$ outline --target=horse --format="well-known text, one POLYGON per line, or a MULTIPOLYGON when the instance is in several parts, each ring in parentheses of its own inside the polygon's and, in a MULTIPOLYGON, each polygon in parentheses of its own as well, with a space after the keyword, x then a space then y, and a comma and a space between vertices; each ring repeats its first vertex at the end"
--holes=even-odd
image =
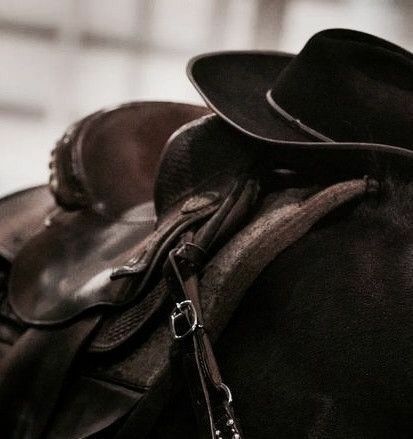
MULTIPOLYGON (((246 437, 257 439, 284 438, 336 439, 341 438, 366 439, 392 438, 403 439, 413 436, 413 384, 413 312, 413 182, 390 175, 383 175, 377 195, 352 202, 340 208, 325 218, 307 234, 274 259, 257 279, 244 298, 217 345, 217 354, 224 378, 233 391, 236 409, 246 437)), ((187 390, 183 390, 168 405, 149 439, 188 437, 197 437, 187 390)))
MULTIPOLYGON (((247 139, 204 109, 167 104, 136 103, 96 114, 95 124, 80 123, 79 130, 90 130, 94 135, 107 126, 112 127, 112 117, 129 120, 132 115, 169 110, 175 121, 175 110, 188 122, 195 111, 197 119, 188 123, 171 137, 163 151, 155 192, 155 203, 162 214, 175 197, 186 196, 191 185, 198 189, 199 180, 211 182, 211 169, 229 168, 239 160, 249 164, 252 155, 261 178, 263 198, 277 190, 279 197, 291 191, 317 193, 322 188, 366 171, 378 180, 376 189, 335 209, 312 227, 310 231, 286 248, 270 262, 248 290, 216 344, 216 352, 225 382, 232 391, 236 413, 241 422, 244 438, 406 438, 411 435, 412 379, 410 368, 412 353, 411 327, 412 249, 413 184, 408 173, 398 173, 398 167, 381 170, 382 160, 375 170, 375 152, 357 151, 350 157, 356 169, 337 159, 338 152, 333 148, 330 160, 324 152, 311 164, 310 159, 317 156, 316 152, 295 151, 290 158, 287 153, 247 139), (285 157, 291 169, 275 169, 285 157)), ((123 343, 130 348, 112 350, 101 355, 87 347, 79 351, 76 367, 63 377, 68 397, 52 408, 60 421, 59 428, 66 428, 74 416, 64 417, 67 407, 85 408, 83 398, 88 404, 93 403, 93 387, 82 389, 82 383, 90 386, 95 377, 112 368, 111 362, 120 363, 138 353, 144 333, 123 343), (72 391, 79 391, 80 405, 72 391)), ((192 411, 185 377, 178 364, 173 364, 172 392, 147 439, 187 437, 198 437, 196 421, 192 411)), ((76 231, 68 250, 82 231, 76 220, 65 229, 59 225, 59 217, 49 216, 54 202, 42 189, 34 199, 32 190, 28 205, 20 199, 16 207, 28 209, 17 216, 12 208, 6 223, 13 229, 13 217, 41 223, 46 212, 51 225, 41 232, 48 245, 53 245, 61 230, 76 231)), ((28 305, 35 296, 27 277, 15 275, 24 273, 28 262, 38 270, 38 261, 33 261, 30 252, 42 259, 36 239, 26 246, 18 245, 18 264, 14 268, 14 291, 25 293, 14 297, 14 306, 23 313, 39 309, 28 305)), ((122 431, 136 396, 117 401, 115 394, 104 397, 110 402, 106 415, 125 410, 111 425, 104 424, 95 437, 104 438, 131 437, 122 431)), ((79 198, 78 183, 74 192, 58 172, 54 177, 67 184, 56 188, 65 205, 90 202, 87 198, 79 198)), ((62 212, 62 218, 84 218, 91 231, 100 231, 101 224, 95 222, 98 212, 87 210, 78 213, 62 212)), ((111 209, 118 208, 120 198, 105 190, 87 173, 82 180, 95 185, 92 194, 103 194, 111 209)), ((97 151, 102 161, 102 143, 79 143, 62 142, 65 148, 76 146, 81 151, 97 151)), ((137 232, 133 227, 122 241, 126 246, 125 255, 133 254, 137 232)), ((93 233, 85 255, 92 258, 103 250, 96 243, 98 234, 93 233)), ((122 142, 108 142, 106 154, 114 159, 122 142)), ((65 153, 61 161, 55 159, 55 168, 72 169, 65 153)), ((165 315, 158 313, 146 330, 165 321, 165 315)), ((109 218, 109 227, 130 223, 109 218)), ((48 267, 55 257, 53 253, 40 268, 48 267)), ((95 171, 93 154, 88 154, 88 162, 95 171)), ((144 117, 141 123, 150 134, 155 132, 146 128, 149 121, 144 117)), ((51 336, 60 327, 52 322, 50 332, 51 336)), ((60 305, 57 311, 66 313, 68 308, 60 305)), ((153 144, 149 142, 145 147, 153 152, 153 144)), ((111 316, 119 317, 116 306, 111 316)), ((129 369, 136 363, 124 362, 129 369)), ((38 224, 30 234, 37 235, 38 224)), ((107 264, 118 263, 117 256, 107 264)), ((56 355, 52 344, 49 355, 56 355)), ((73 138, 88 139, 86 134, 73 138)), ((83 245, 89 236, 82 235, 83 245)), ((125 122, 121 126, 126 137, 125 122)), ((100 424, 97 417, 91 424, 100 424)))

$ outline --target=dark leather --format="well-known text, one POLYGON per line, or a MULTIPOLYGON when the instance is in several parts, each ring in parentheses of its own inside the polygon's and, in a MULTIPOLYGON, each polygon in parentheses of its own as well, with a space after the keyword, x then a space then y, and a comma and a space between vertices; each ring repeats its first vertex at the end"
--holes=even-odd
POLYGON ((136 389, 129 388, 115 383, 106 381, 98 378, 86 376, 73 377, 66 387, 63 396, 55 410, 55 414, 51 423, 50 429, 47 433, 47 437, 54 438, 85 438, 106 430, 114 423, 131 410, 137 403, 144 393, 136 389))
MULTIPOLYGON (((23 242, 12 265, 6 308, 13 304, 13 310, 7 311, 20 326, 24 335, 14 337, 1 360, 0 399, 4 408, 0 419, 1 431, 7 435, 12 432, 17 437, 43 437, 49 430, 51 437, 56 432, 67 431, 67 425, 76 423, 76 414, 82 412, 84 421, 67 433, 79 437, 86 437, 108 427, 129 411, 142 398, 139 391, 125 391, 131 384, 110 385, 105 376, 100 387, 113 402, 99 404, 105 412, 104 420, 98 418, 103 414, 83 405, 90 400, 94 385, 78 386, 78 394, 65 394, 64 387, 79 351, 86 352, 85 343, 98 328, 102 313, 98 305, 105 303, 112 306, 130 300, 137 284, 129 278, 114 281, 109 278, 113 267, 128 260, 135 252, 139 242, 154 229, 154 217, 151 203, 153 187, 161 152, 167 137, 180 126, 206 113, 206 108, 187 105, 160 103, 134 103, 97 114, 79 125, 84 144, 79 144, 79 139, 73 144, 72 157, 76 157, 76 167, 69 168, 85 171, 76 187, 68 184, 58 169, 63 168, 61 161, 68 154, 55 153, 52 166, 52 181, 60 178, 61 185, 52 185, 57 201, 62 207, 51 217, 49 227, 36 229, 36 236, 26 235, 30 242, 23 242), (87 202, 74 206, 68 201, 80 186, 85 189, 87 202), (119 182, 111 180, 113 171, 119 178, 119 170, 129 165, 119 182), (59 400, 66 415, 53 415, 59 400), (73 212, 64 210, 75 207, 81 210, 73 212), (98 172, 102 165, 106 166, 102 175, 98 172), (74 405, 74 409, 68 412, 66 406, 74 405), (127 174, 138 169, 141 174, 127 174), (61 393, 67 398, 60 401, 61 393), (63 350, 56 355, 56 348, 63 350), (64 185, 65 191, 58 192, 64 185), (80 319, 73 319, 83 313, 80 319)), ((89 385, 93 378, 85 375, 89 385)), ((21 233, 18 223, 14 232, 21 233)), ((34 219, 41 215, 35 211, 34 219)), ((145 314, 144 319, 148 319, 150 312, 145 314)))
POLYGON ((124 105, 111 110, 98 112, 79 122, 59 142, 53 154, 51 184, 58 203, 69 209, 82 208, 79 212, 61 212, 54 217, 50 227, 39 234, 22 249, 12 266, 9 297, 9 301, 17 315, 27 323, 49 325, 67 321, 87 310, 99 305, 117 305, 130 301, 134 292, 128 287, 130 282, 110 280, 111 269, 132 256, 137 243, 141 242, 154 228, 155 219, 151 203, 154 183, 162 149, 168 137, 183 124, 206 113, 204 108, 184 104, 140 102, 124 105), (73 200, 79 193, 83 194, 82 202, 75 206, 73 200), (76 177, 76 186, 70 181, 76 177))
MULTIPOLYGON (((234 209, 235 219, 240 212, 236 200, 245 192, 239 184, 239 176, 246 182, 244 174, 254 164, 253 156, 242 144, 234 146, 230 135, 215 132, 215 119, 204 118, 173 138, 166 148, 161 167, 166 176, 158 178, 156 193, 156 209, 160 217, 156 232, 142 243, 139 234, 139 223, 121 222, 127 211, 113 219, 103 216, 88 206, 77 212, 59 211, 53 218, 51 226, 32 239, 19 254, 13 266, 10 299, 23 322, 33 327, 10 348, 5 360, 8 372, 4 374, 2 401, 5 406, 13 399, 11 391, 18 381, 20 397, 10 405, 12 411, 1 420, 5 428, 16 429, 24 436, 31 425, 18 417, 26 404, 30 408, 28 422, 35 415, 40 417, 33 437, 40 437, 46 430, 53 437, 54 432, 63 432, 80 438, 105 430, 131 410, 141 418, 147 407, 142 404, 151 401, 155 413, 162 408, 159 397, 154 397, 153 389, 165 380, 165 374, 168 369, 169 331, 162 326, 154 331, 149 328, 149 345, 136 340, 136 323, 129 313, 135 309, 145 322, 154 309, 159 309, 166 294, 166 289, 155 289, 154 299, 147 308, 144 300, 151 297, 152 286, 160 276, 160 268, 168 252, 185 229, 211 221, 210 227, 200 229, 200 242, 217 244, 232 228, 225 220, 226 214, 234 209), (132 272, 122 272, 120 280, 110 281, 111 287, 93 290, 105 294, 112 305, 126 297, 120 285, 147 285, 141 288, 142 298, 104 318, 100 328, 96 325, 101 318, 101 310, 93 304, 87 313, 78 291, 82 291, 81 284, 93 276, 105 264, 112 269, 117 260, 132 267, 132 272), (118 348, 133 339, 138 341, 128 347, 135 352, 130 358, 132 376, 117 372, 112 359, 119 361, 113 352, 106 360, 100 355, 118 348), (72 334, 76 327, 91 318, 94 323, 86 328, 82 335, 65 337, 61 347, 67 354, 48 362, 55 372, 45 370, 43 359, 54 356, 55 348, 53 343, 49 344, 59 333, 72 334), (64 381, 72 368, 73 356, 83 344, 83 340, 89 340, 89 349, 100 356, 87 358, 85 346, 78 361, 80 377, 76 374, 71 379, 75 384, 76 394, 65 389, 64 381), (91 381, 101 378, 104 391, 114 404, 102 401, 102 409, 106 411, 103 420, 91 402, 91 381), (73 293, 66 296, 42 278, 56 278, 56 285, 71 286, 67 291, 73 293), (50 386, 50 396, 40 405, 36 405, 37 396, 50 386), (211 142, 223 143, 216 155, 208 154, 211 142), (27 380, 32 374, 39 374, 39 380, 28 385, 27 380), (166 185, 175 184, 175 192, 167 195, 166 185), (68 430, 69 425, 76 424, 78 413, 82 413, 82 422, 68 430), (14 368, 13 363, 23 356, 22 367, 14 368), (166 344, 160 353, 159 343, 153 342, 162 334, 159 340, 166 344), (88 385, 77 385, 78 379, 87 379, 88 385), (213 179, 208 171, 202 167, 214 168, 213 179), (42 349, 37 348, 40 343, 34 342, 40 335, 42 349), (122 243, 129 243, 129 248, 122 250, 122 243), (109 382, 119 382, 119 387, 111 386, 109 382), (37 319, 39 310, 44 320, 37 319), (79 318, 71 322, 67 320, 75 318, 76 312, 79 318), (125 387, 133 390, 125 395, 125 387), (172 184, 167 176, 174 175, 172 184), (122 226, 129 230, 123 235, 122 226), (118 332, 123 330, 123 336, 117 337, 118 332), (62 295, 53 297, 56 291, 62 295), (175 166, 180 163, 178 171, 175 166)), ((253 200, 256 189, 246 198, 253 200)), ((129 289, 136 294, 137 289, 129 289)))
POLYGON ((15 312, 25 322, 35 324, 49 324, 62 323, 97 305, 114 305, 128 301, 130 292, 124 280, 111 281, 110 277, 113 267, 132 255, 133 243, 144 239, 153 229, 155 220, 149 217, 141 222, 111 222, 91 211, 70 213, 63 212, 56 217, 52 226, 36 236, 26 245, 16 258, 12 268, 9 287, 9 301, 15 312), (44 249, 41 253, 38 249, 44 249))
MULTIPOLYGON (((157 226, 158 230, 166 225, 171 218, 179 218, 179 212, 190 214, 211 206, 215 206, 208 216, 200 218, 197 223, 184 224, 180 231, 181 236, 186 230, 196 230, 194 244, 204 247, 206 260, 214 253, 219 245, 238 228, 256 201, 257 184, 248 178, 248 172, 253 172, 256 164, 255 155, 244 142, 234 142, 231 129, 223 127, 220 121, 212 117, 207 117, 188 125, 170 141, 164 153, 157 185, 156 209, 160 216, 157 226), (169 197, 163 190, 165 184, 171 184, 171 177, 176 194, 171 190, 169 197), (215 154, 207 154, 211 144, 217 144, 218 140, 220 147, 215 154), (220 194, 212 204, 210 197, 203 198, 202 194, 212 193, 220 194), (207 169, 214 169, 214 176, 210 175, 207 169), (181 167, 175 168, 176 162, 180 163, 181 167)), ((159 325, 139 347, 134 349, 132 356, 115 363, 111 372, 115 376, 134 381, 137 385, 149 389, 143 403, 134 408, 124 427, 120 431, 120 437, 130 437, 132 429, 139 431, 147 431, 149 419, 146 409, 154 413, 162 404, 169 392, 168 383, 165 379, 169 372, 169 352, 172 344, 165 316, 159 325), (154 397, 161 387, 164 390, 154 397)), ((140 260, 137 256, 129 265, 129 270, 120 271, 121 276, 135 276, 141 272, 140 260)), ((172 249, 180 235, 175 235, 175 242, 166 240, 163 246, 172 249)), ((167 259, 167 250, 160 259, 167 259)), ((205 261, 198 260, 201 264, 205 261)))
MULTIPOLYGON (((0 384, 0 400, 6 408, 0 426, 18 431, 21 437, 28 433, 35 415, 40 419, 33 437, 51 437, 58 434, 67 437, 85 437, 106 431, 125 418, 118 437, 130 437, 131 432, 148 430, 169 394, 171 385, 170 353, 172 345, 166 312, 169 296, 161 268, 184 234, 191 233, 195 247, 185 256, 198 271, 248 218, 252 206, 256 205, 259 182, 263 184, 262 195, 274 167, 293 165, 298 151, 273 154, 266 146, 248 141, 216 116, 204 116, 181 129, 170 139, 162 153, 158 174, 152 165, 153 181, 135 194, 134 202, 113 186, 116 203, 106 191, 92 190, 88 175, 74 172, 82 161, 68 153, 70 142, 64 142, 63 153, 57 152, 53 160, 54 173, 52 180, 60 180, 53 190, 60 205, 72 211, 58 211, 48 227, 23 246, 13 264, 8 301, 12 306, 24 333, 5 353, 1 363, 4 372, 0 384), (140 223, 136 214, 148 200, 147 187, 152 187, 157 223, 140 223), (103 418, 92 402, 93 389, 104 398, 111 398, 113 403, 102 401, 103 418), (54 340, 60 340, 63 353, 55 358, 54 340), (50 396, 35 405, 46 388, 50 396), (19 417, 25 406, 30 409, 27 417, 19 417), (81 422, 70 429, 81 412, 81 422), (64 162, 76 158, 76 166, 64 162), (76 392, 70 390, 70 383, 74 383, 76 392), (12 391, 16 385, 19 398, 12 391)), ((147 120, 149 104, 133 104, 138 107, 131 113, 122 108, 120 121, 115 117, 113 127, 109 120, 118 113, 114 109, 86 119, 87 128, 80 122, 74 132, 98 128, 100 117, 109 131, 117 128, 123 116, 137 115, 140 105, 145 109, 141 123, 153 122, 152 135, 160 122, 153 112, 147 120)), ((227 321, 231 315, 214 308, 215 318, 210 334, 215 340, 225 324, 220 320, 224 314, 227 321)), ((100 142, 82 146, 73 136, 74 151, 88 151, 98 156, 100 142)), ((113 163, 116 169, 116 152, 123 144, 111 143, 113 150, 108 149, 104 164, 113 163)), ((360 174, 368 158, 350 171, 360 174)), ((309 156, 305 154, 298 169, 308 167, 309 156)), ((320 156, 312 164, 323 165, 326 156, 320 156)), ((196 118, 206 110, 195 107, 196 118)), ((163 108, 158 102, 154 108, 163 108)))
POLYGON ((55 328, 51 331, 46 329, 30 328, 18 339, 3 360, 0 367, 0 405, 2 409, 0 413, 0 422, 2 434, 6 437, 30 437, 34 438, 41 437, 55 406, 70 369, 79 350, 87 340, 99 319, 95 317, 88 317, 70 326, 62 328, 55 328))
POLYGON ((0 199, 0 228, 1 232, 0 239, 0 255, 9 261, 12 261, 21 249, 24 244, 32 237, 45 228, 45 223, 48 217, 57 208, 54 200, 47 185, 43 185, 18 192, 4 198, 0 199))
POLYGON ((52 153, 50 182, 52 190, 59 204, 70 210, 87 207, 109 216, 113 217, 135 206, 153 199, 153 190, 161 153, 166 142, 173 132, 186 123, 210 112, 205 107, 167 102, 133 102, 113 108, 99 111, 74 124, 58 142, 52 153))

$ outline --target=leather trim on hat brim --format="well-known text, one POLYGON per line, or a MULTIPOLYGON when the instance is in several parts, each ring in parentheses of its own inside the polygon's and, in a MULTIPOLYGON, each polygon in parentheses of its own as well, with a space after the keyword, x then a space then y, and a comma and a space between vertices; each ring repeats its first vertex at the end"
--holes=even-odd
POLYGON ((413 159, 413 151, 403 148, 390 145, 348 142, 322 142, 285 119, 270 106, 266 99, 267 92, 272 89, 277 77, 294 57, 294 55, 275 51, 228 51, 202 54, 191 59, 188 64, 187 71, 188 77, 208 106, 220 117, 241 132, 255 139, 276 145, 280 148, 327 151, 335 150, 341 152, 359 150, 377 152, 409 159, 413 159))

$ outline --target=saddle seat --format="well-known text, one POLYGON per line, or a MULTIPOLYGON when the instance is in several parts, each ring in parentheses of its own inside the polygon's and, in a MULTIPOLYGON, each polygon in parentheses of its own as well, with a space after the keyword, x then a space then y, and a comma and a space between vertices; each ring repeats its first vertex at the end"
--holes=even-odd
MULTIPOLYGON (((36 420, 34 426, 25 426, 34 437, 43 436, 46 426, 49 432, 45 437, 87 437, 105 429, 125 414, 142 396, 139 387, 119 384, 104 377, 84 371, 74 378, 60 401, 64 408, 58 412, 49 426, 49 419, 58 399, 69 369, 84 341, 99 325, 104 313, 94 309, 118 307, 136 299, 137 293, 130 278, 110 279, 113 268, 131 259, 144 240, 155 229, 154 188, 161 156, 166 141, 178 128, 209 113, 206 108, 192 105, 157 102, 135 102, 95 113, 72 126, 59 142, 52 154, 50 187, 54 198, 46 186, 31 189, 11 196, 2 201, 0 252, 7 264, 5 275, 9 280, 6 290, 1 292, 3 303, 0 318, 0 339, 5 334, 13 334, 2 347, 0 366, 0 404, 10 407, 0 417, 3 433, 29 422, 19 417, 22 403, 36 420), (25 384, 26 378, 36 373, 40 378, 25 384), (56 392, 45 395, 48 387, 56 392), (31 351, 34 358, 24 360, 31 351)), ((159 301, 152 302, 143 302, 142 320, 148 320, 159 305, 159 301)), ((114 346, 106 343, 104 351, 110 351, 114 346)), ((160 240, 170 231, 167 226, 160 240)))
POLYGON ((46 325, 62 323, 97 305, 110 306, 123 303, 130 299, 125 280, 112 281, 110 277, 113 268, 133 256, 133 243, 140 242, 153 231, 156 219, 153 204, 154 185, 161 154, 167 139, 182 125, 207 113, 205 108, 182 104, 155 102, 129 103, 116 108, 97 112, 73 125, 57 144, 52 154, 50 186, 60 208, 50 220, 50 224, 34 237, 14 259, 10 277, 9 292, 9 301, 18 317, 29 324, 46 325))

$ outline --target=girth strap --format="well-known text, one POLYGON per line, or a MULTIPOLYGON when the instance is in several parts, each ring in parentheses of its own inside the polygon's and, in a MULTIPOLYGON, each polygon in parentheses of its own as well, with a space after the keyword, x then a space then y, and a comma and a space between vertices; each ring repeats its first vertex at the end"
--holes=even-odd
POLYGON ((85 342, 99 321, 99 317, 90 316, 65 327, 48 329, 44 328, 29 328, 18 340, 2 363, 0 371, 0 426, 1 436, 14 439, 36 439, 43 436, 71 366, 77 353, 85 342))

